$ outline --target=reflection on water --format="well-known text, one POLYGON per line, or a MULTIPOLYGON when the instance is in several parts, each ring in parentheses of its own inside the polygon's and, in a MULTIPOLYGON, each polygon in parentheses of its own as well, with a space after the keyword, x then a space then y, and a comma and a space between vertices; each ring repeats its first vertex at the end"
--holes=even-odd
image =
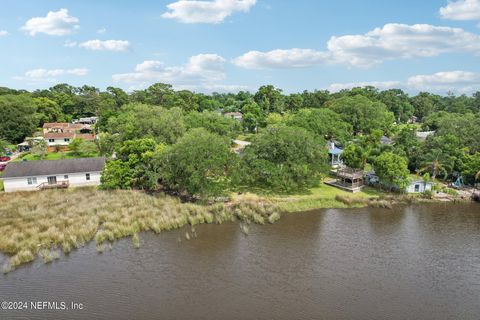
POLYGON ((0 298, 12 301, 63 301, 84 303, 83 311, 0 311, 0 319, 222 319, 480 319, 480 206, 476 204, 435 204, 386 209, 325 210, 287 215, 274 225, 251 226, 248 237, 242 234, 237 224, 196 226, 197 237, 189 241, 185 240, 185 229, 157 235, 143 233, 141 249, 134 249, 130 240, 123 240, 114 244, 112 251, 96 254, 94 244, 79 250, 50 265, 35 263, 0 278, 0 298))

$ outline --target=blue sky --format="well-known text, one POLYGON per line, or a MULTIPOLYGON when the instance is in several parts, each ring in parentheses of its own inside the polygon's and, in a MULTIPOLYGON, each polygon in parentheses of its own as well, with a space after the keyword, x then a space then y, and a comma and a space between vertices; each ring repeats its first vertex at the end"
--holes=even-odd
POLYGON ((359 85, 375 85, 381 88, 400 87, 412 93, 425 90, 444 94, 449 91, 469 94, 480 89, 480 0, 445 1, 441 0, 371 0, 367 1, 349 0, 324 1, 318 0, 215 0, 195 1, 155 0, 132 1, 94 0, 71 1, 59 0, 1 0, 0 8, 0 86, 29 89, 47 88, 61 81, 75 85, 90 84, 103 89, 109 86, 117 86, 129 90, 140 89, 156 82, 172 83, 177 89, 188 89, 201 92, 255 90, 262 84, 273 84, 288 93, 316 89, 328 89, 332 91, 359 85))

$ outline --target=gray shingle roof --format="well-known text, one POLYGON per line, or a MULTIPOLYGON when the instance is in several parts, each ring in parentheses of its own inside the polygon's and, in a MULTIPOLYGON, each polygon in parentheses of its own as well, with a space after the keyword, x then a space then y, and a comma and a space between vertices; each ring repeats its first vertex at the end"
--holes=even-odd
POLYGON ((103 156, 96 158, 84 158, 76 159, 54 160, 27 161, 15 162, 10 162, 7 166, 2 177, 0 178, 8 178, 23 177, 47 175, 52 175, 87 172, 97 172, 102 171, 106 160, 103 156))

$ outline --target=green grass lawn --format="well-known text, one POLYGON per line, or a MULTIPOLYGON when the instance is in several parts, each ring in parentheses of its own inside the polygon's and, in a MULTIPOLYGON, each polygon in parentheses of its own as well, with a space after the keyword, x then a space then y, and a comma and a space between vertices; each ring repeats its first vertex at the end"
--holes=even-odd
MULTIPOLYGON (((72 154, 72 152, 49 152, 51 153, 47 153, 47 154, 43 160, 55 160, 66 159, 83 158, 76 155, 72 154)), ((32 161, 41 160, 39 156, 28 153, 23 156, 16 159, 13 161, 23 161, 23 159, 27 160, 28 161, 32 161)))
POLYGON ((383 191, 369 187, 364 187, 361 192, 352 193, 330 186, 326 185, 322 182, 318 187, 312 188, 302 193, 289 195, 264 194, 259 190, 252 191, 238 195, 234 195, 234 199, 240 200, 244 198, 251 199, 257 199, 261 202, 261 199, 266 199, 276 204, 282 211, 289 212, 297 212, 323 208, 337 208, 358 207, 365 206, 360 200, 357 204, 349 205, 337 200, 337 196, 347 197, 351 199, 366 200, 389 194, 383 191))

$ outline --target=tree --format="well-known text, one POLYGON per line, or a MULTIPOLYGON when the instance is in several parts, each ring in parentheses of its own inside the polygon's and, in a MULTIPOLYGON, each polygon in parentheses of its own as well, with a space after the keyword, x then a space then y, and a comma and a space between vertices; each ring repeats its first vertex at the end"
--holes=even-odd
POLYGON ((14 143, 21 143, 27 136, 31 136, 39 125, 39 118, 36 112, 37 110, 36 106, 32 98, 25 94, 19 95, 4 95, 0 96, 0 137, 14 143))
POLYGON ((323 109, 303 109, 293 115, 289 121, 287 121, 287 125, 292 126, 300 127, 304 128, 318 136, 328 140, 333 139, 346 143, 350 139, 353 130, 351 125, 345 122, 339 114, 329 109, 321 108, 323 109))
POLYGON ((410 103, 408 95, 399 89, 389 89, 391 90, 382 91, 379 95, 379 100, 385 104, 389 110, 394 114, 397 121, 399 123, 403 122, 404 123, 408 121, 414 112, 414 108, 410 103))
POLYGON ((408 186, 409 180, 409 172, 407 163, 407 159, 390 152, 385 152, 378 156, 375 160, 374 165, 374 169, 381 183, 386 186, 390 188, 398 187, 402 190, 408 186))
POLYGON ((257 103, 251 102, 252 103, 245 104, 242 109, 243 119, 242 123, 245 130, 249 132, 256 132, 258 126, 262 126, 266 123, 266 119, 265 115, 262 111, 257 103))
POLYGON ((48 148, 47 144, 45 140, 39 140, 37 141, 36 141, 31 150, 31 153, 36 156, 40 158, 40 159, 44 159, 46 155, 48 152, 48 148))
POLYGON ((6 150, 9 144, 9 142, 5 140, 1 139, 0 140, 0 155, 1 155, 5 154, 5 150, 6 150))
POLYGON ((362 147, 353 143, 347 145, 342 154, 342 158, 345 165, 351 168, 363 170, 365 166, 367 157, 366 153, 362 147))
POLYGON ((480 152, 478 152, 474 154, 466 154, 462 164, 462 174, 465 181, 469 183, 474 183, 478 181, 480 181, 480 152))
POLYGON ((200 128, 204 128, 213 133, 223 136, 227 136, 231 138, 235 138, 241 130, 241 126, 240 122, 236 120, 219 114, 214 112, 191 112, 185 116, 185 124, 187 129, 200 128))
POLYGON ((446 178, 455 171, 457 172, 461 171, 462 163, 461 163, 467 150, 465 148, 461 148, 460 139, 456 135, 450 134, 448 135, 440 136, 436 135, 429 137, 426 141, 421 154, 419 157, 419 162, 420 166, 419 172, 429 172, 433 179, 440 175, 444 178, 446 178))
POLYGON ((416 135, 416 127, 412 125, 410 126, 406 126, 401 129, 394 138, 394 149, 397 154, 404 156, 408 159, 409 163, 409 169, 413 171, 415 168, 418 156, 419 151, 421 146, 419 141, 416 135))
POLYGON ((394 117, 393 113, 389 112, 384 104, 380 102, 372 101, 364 96, 360 95, 357 95, 352 97, 345 96, 331 101, 330 108, 341 116, 343 120, 353 126, 353 130, 355 134, 364 134, 376 129, 381 130, 384 132, 388 132, 394 121, 394 117))
POLYGON ((122 107, 119 114, 110 118, 106 127, 107 132, 111 134, 118 134, 120 141, 133 140, 148 137, 153 138, 158 143, 163 143, 170 144, 174 143, 185 133, 185 127, 183 113, 179 108, 166 109, 162 107, 136 103, 130 103, 122 107))
POLYGON ((303 128, 283 126, 269 127, 263 132, 256 136, 251 145, 246 147, 242 156, 242 166, 244 183, 253 186, 259 186, 281 192, 286 192, 297 191, 317 184, 325 167, 326 155, 325 141, 315 136, 303 128))
POLYGON ((59 105, 54 101, 50 99, 43 97, 38 98, 34 98, 33 100, 37 108, 37 113, 39 114, 40 126, 41 126, 46 122, 59 122, 63 121, 63 116, 62 111, 59 105))
POLYGON ((256 103, 260 106, 261 110, 265 113, 275 112, 280 113, 284 111, 285 105, 285 100, 282 94, 282 90, 278 89, 271 85, 270 85, 260 87, 256 94, 254 95, 254 99, 256 103))
POLYGON ((203 198, 225 194, 229 188, 236 169, 237 157, 230 149, 230 141, 229 139, 210 132, 202 128, 193 129, 188 132, 174 144, 155 154, 150 175, 156 175, 161 185, 168 190, 174 191, 186 196, 199 198, 203 198))
POLYGON ((102 189, 134 189, 155 190, 157 182, 156 176, 151 174, 152 166, 152 160, 154 153, 163 149, 163 145, 157 145, 154 139, 148 138, 124 141, 117 152, 118 159, 107 162, 101 178, 102 189))
POLYGON ((89 141, 79 138, 75 138, 70 142, 69 147, 69 148, 74 155, 82 157, 92 157, 98 154, 98 148, 95 142, 89 141))

